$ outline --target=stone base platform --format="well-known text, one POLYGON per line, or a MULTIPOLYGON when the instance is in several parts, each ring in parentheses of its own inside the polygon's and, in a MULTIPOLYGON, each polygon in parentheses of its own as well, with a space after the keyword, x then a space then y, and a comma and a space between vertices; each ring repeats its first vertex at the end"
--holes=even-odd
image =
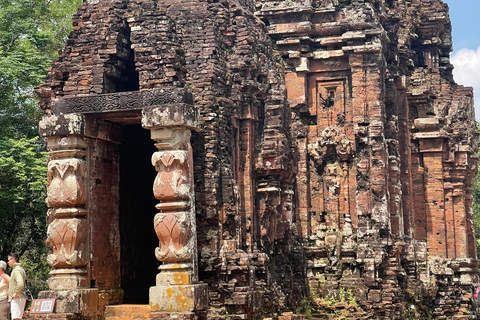
POLYGON ((193 320, 202 319, 196 313, 192 312, 150 312, 150 305, 131 305, 125 304, 123 305, 111 305, 105 307, 104 319, 107 320, 166 320, 172 319, 177 320, 193 320))
POLYGON ((138 320, 150 320, 150 309, 149 305, 141 305, 123 304, 121 305, 113 305, 105 306, 105 312, 104 314, 105 320, 129 320, 133 319, 138 320))
POLYGON ((168 319, 177 320, 195 320, 206 319, 204 310, 199 312, 151 312, 150 315, 150 320, 170 320, 168 319))
POLYGON ((81 320, 80 315, 76 314, 68 313, 63 313, 43 314, 29 314, 28 312, 24 312, 23 320, 81 320))
POLYGON ((191 312, 205 309, 208 305, 208 284, 192 284, 190 285, 157 286, 150 287, 149 295, 150 311, 153 312, 191 312))

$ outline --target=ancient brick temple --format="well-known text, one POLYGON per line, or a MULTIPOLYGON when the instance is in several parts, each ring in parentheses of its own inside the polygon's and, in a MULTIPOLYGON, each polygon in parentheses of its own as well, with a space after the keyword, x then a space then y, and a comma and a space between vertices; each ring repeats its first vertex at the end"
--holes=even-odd
POLYGON ((86 0, 73 19, 74 27, 66 46, 52 65, 45 84, 36 89, 44 115, 39 127, 51 155, 48 164, 48 242, 51 247, 49 289, 39 296, 56 298, 55 314, 27 316, 31 319, 236 319, 380 319, 478 319, 473 287, 479 285, 476 245, 472 223, 472 184, 476 172, 478 136, 474 115, 472 89, 455 84, 449 59, 452 45, 448 7, 440 0, 181 0, 86 0))

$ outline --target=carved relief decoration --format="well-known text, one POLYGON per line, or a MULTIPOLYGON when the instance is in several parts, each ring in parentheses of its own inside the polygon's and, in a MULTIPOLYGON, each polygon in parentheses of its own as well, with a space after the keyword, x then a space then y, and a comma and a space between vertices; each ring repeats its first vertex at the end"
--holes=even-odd
POLYGON ((329 157, 331 161, 346 161, 350 160, 354 152, 354 145, 341 129, 334 127, 336 126, 331 126, 324 129, 319 138, 315 142, 308 145, 309 154, 318 165, 323 165, 324 161, 329 157))
POLYGON ((54 253, 47 256, 47 261, 49 265, 56 268, 67 267, 72 267, 83 266, 87 264, 88 252, 87 248, 88 228, 86 219, 56 219, 48 226, 47 235, 47 244, 52 247, 54 253))
POLYGON ((157 142, 155 145, 159 151, 155 152, 152 156, 152 164, 158 172, 153 185, 153 194, 160 202, 155 206, 160 212, 154 216, 154 228, 159 240, 159 246, 155 250, 155 257, 164 263, 163 268, 168 264, 186 263, 192 267, 196 250, 195 245, 195 219, 193 209, 193 194, 192 185, 193 174, 192 170, 193 161, 190 143, 190 131, 186 128, 176 128, 164 127, 152 130, 152 138, 157 142))
POLYGON ((146 106, 179 103, 193 103, 192 95, 185 88, 171 87, 165 87, 161 89, 144 90, 140 91, 114 93, 94 95, 70 97, 52 101, 52 107, 56 114, 83 113, 87 113, 107 111, 128 110, 141 109, 146 106))
POLYGON ((192 227, 186 212, 172 212, 168 213, 158 213, 154 219, 154 225, 155 231, 160 241, 160 248, 155 248, 155 254, 157 259, 164 262, 172 262, 177 263, 182 262, 186 262, 192 259, 192 253, 193 251, 191 247, 192 235, 192 227))
POLYGON ((342 170, 338 162, 333 162, 335 163, 328 163, 325 167, 325 175, 330 176, 338 176, 342 175, 342 170))
POLYGON ((50 207, 57 207, 64 206, 71 207, 86 204, 86 195, 84 183, 84 180, 86 172, 86 161, 79 159, 71 158, 69 159, 58 159, 50 161, 48 165, 47 205, 50 207))
POLYGON ((158 173, 155 179, 153 187, 154 194, 157 199, 163 201, 168 201, 189 200, 190 186, 188 179, 189 170, 188 165, 188 151, 178 150, 175 151, 163 151, 155 152, 152 157, 152 165, 155 166, 158 173))

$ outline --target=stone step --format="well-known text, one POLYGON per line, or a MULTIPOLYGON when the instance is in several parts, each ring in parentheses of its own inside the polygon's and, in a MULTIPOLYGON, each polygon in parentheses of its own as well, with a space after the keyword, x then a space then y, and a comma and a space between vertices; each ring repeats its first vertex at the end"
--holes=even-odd
POLYGON ((150 320, 150 309, 149 305, 122 304, 123 305, 110 305, 105 307, 105 311, 104 315, 106 320, 150 320))

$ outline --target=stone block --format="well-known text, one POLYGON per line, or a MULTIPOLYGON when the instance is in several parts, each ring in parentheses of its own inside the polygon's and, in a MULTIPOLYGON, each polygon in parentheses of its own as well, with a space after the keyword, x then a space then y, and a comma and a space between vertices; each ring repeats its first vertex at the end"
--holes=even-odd
POLYGON ((80 314, 87 316, 96 314, 98 311, 98 289, 78 289, 76 290, 59 290, 41 291, 38 296, 39 299, 56 298, 54 313, 67 313, 80 314))
POLYGON ((196 128, 198 121, 198 115, 197 111, 193 105, 182 103, 173 104, 159 105, 145 107, 142 111, 142 127, 150 129, 161 127, 169 127, 184 126, 190 128, 196 128))
POLYGON ((148 305, 132 305, 128 304, 126 305, 110 305, 105 307, 104 316, 106 320, 128 320, 132 319, 141 320, 150 320, 150 309, 148 305))
POLYGON ((55 269, 51 271, 51 277, 47 281, 48 286, 51 290, 55 290, 59 292, 63 292, 67 290, 73 290, 87 288, 89 284, 86 270, 81 268, 76 269, 74 268, 63 268, 59 269, 55 269))
POLYGON ((208 304, 208 284, 194 284, 192 285, 162 286, 158 286, 150 287, 149 298, 150 309, 152 312, 161 311, 173 312, 174 311, 191 311, 202 310, 206 308, 208 304))
POLYGON ((61 114, 57 115, 51 115, 43 117, 39 124, 39 132, 42 137, 52 136, 73 135, 79 135, 84 134, 85 130, 85 119, 84 115, 80 114, 61 114))
POLYGON ((380 302, 382 299, 382 294, 381 290, 370 290, 368 293, 368 300, 375 302, 380 302))
POLYGON ((169 319, 176 320, 195 320, 199 318, 197 314, 193 312, 150 312, 150 320, 171 320, 169 319))

